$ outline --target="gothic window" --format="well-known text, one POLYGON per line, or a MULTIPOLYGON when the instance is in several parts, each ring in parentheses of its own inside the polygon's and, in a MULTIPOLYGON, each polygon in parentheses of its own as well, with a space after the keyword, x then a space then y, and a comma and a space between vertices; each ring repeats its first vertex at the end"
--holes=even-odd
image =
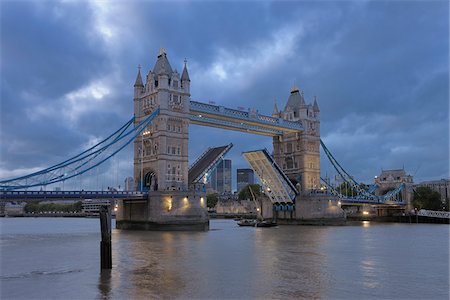
POLYGON ((155 80, 155 87, 158 87, 158 80, 155 80))
POLYGON ((287 153, 291 153, 292 151, 292 143, 287 143, 286 150, 287 153))
POLYGON ((172 147, 172 154, 175 155, 176 153, 176 152, 175 149, 176 151, 175 147, 172 147))
POLYGON ((293 162, 292 158, 289 157, 285 159, 287 169, 292 169, 293 167, 293 162))
POLYGON ((170 131, 171 129, 171 128, 170 124, 167 124, 167 130, 170 131))
POLYGON ((174 88, 178 88, 178 86, 179 84, 177 80, 174 80, 173 82, 173 86, 174 88))
POLYGON ((167 149, 167 154, 170 154, 170 146, 168 146, 167 149))
POLYGON ((177 147, 177 154, 180 155, 180 147, 177 147))

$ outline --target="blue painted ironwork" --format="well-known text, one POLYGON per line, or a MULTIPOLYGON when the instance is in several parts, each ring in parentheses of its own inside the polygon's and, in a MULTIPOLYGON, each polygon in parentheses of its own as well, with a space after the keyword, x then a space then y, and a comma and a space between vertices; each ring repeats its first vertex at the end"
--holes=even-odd
POLYGON ((113 134, 99 143, 77 155, 61 163, 34 173, 7 180, 0 181, 0 190, 14 190, 47 185, 67 180, 74 177, 81 175, 97 167, 112 157, 132 142, 138 136, 142 133, 142 132, 159 113, 160 109, 158 107, 154 112, 133 128, 128 129, 134 120, 134 117, 113 134), (113 152, 107 155, 107 151, 113 152))
POLYGON ((360 183, 356 182, 352 176, 341 166, 331 153, 322 140, 320 140, 321 145, 327 157, 333 166, 334 168, 344 181, 346 183, 353 189, 358 193, 354 197, 343 195, 340 193, 323 179, 321 177, 321 181, 328 187, 328 191, 332 194, 339 197, 341 199, 347 201, 357 202, 376 203, 404 203, 404 200, 398 197, 405 188, 404 182, 395 189, 390 191, 384 195, 375 195, 374 192, 378 186, 376 185, 369 186, 369 188, 367 191, 362 188, 360 183))

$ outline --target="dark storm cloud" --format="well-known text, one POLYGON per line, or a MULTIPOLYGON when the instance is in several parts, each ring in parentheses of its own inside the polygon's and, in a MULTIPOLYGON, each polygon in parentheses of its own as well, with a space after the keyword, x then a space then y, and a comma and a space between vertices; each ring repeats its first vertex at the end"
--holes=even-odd
MULTIPOLYGON (((9 170, 42 166, 43 161, 57 162, 64 154, 74 154, 91 139, 103 137, 118 128, 132 115, 132 89, 137 65, 141 63, 144 76, 154 65, 158 48, 166 47, 172 67, 181 72, 184 58, 188 59, 192 99, 233 107, 256 107, 263 114, 271 114, 275 97, 279 108, 284 107, 292 85, 296 84, 304 91, 308 103, 317 95, 321 111, 321 129, 322 137, 340 162, 359 180, 370 181, 381 169, 405 167, 407 171, 416 175, 416 181, 448 176, 448 10, 447 2, 394 1, 356 2, 346 1, 326 2, 173 2, 52 2, 2 2, 2 71, 1 169, 9 170)), ((229 154, 235 167, 247 167, 239 153, 256 148, 271 148, 271 138, 243 134, 196 126, 190 126, 190 162, 208 147, 234 142, 235 146, 229 154)), ((129 167, 121 165, 121 178, 131 175, 131 162, 129 167)), ((332 173, 330 167, 321 154, 323 171, 332 173)), ((131 157, 131 148, 123 155, 131 157)))

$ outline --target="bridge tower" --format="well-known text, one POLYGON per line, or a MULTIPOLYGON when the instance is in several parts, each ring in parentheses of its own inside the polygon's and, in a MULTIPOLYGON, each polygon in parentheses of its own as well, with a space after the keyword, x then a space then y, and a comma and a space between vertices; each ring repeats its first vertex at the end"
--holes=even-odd
POLYGON ((146 191, 187 191, 188 187, 188 138, 190 91, 190 81, 185 60, 184 68, 181 75, 171 67, 164 49, 160 49, 154 68, 147 73, 145 83, 143 83, 139 66, 137 77, 134 86, 134 104, 135 124, 139 124, 143 119, 159 107, 161 112, 144 131, 142 135, 134 141, 134 171, 135 189, 146 191))
POLYGON ((298 190, 304 194, 319 188, 320 184, 320 110, 316 98, 314 98, 313 104, 306 104, 303 91, 300 93, 299 87, 293 86, 286 105, 283 111, 279 111, 275 102, 272 116, 301 123, 305 130, 297 133, 286 133, 281 136, 273 136, 274 158, 277 163, 283 170, 290 180, 296 185, 298 190))

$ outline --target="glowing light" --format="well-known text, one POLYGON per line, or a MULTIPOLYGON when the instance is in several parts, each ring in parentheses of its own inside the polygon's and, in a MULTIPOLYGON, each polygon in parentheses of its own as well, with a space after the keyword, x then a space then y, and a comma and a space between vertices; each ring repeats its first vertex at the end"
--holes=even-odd
POLYGON ((168 212, 171 211, 172 207, 172 199, 170 198, 168 199, 166 199, 166 205, 167 203, 166 207, 168 212))
POLYGON ((363 211, 363 215, 369 215, 369 212, 367 211, 363 211))
POLYGON ((255 209, 259 212, 260 210, 260 208, 255 209))
POLYGON ((341 201, 338 201, 338 205, 340 206, 341 205, 341 201))

